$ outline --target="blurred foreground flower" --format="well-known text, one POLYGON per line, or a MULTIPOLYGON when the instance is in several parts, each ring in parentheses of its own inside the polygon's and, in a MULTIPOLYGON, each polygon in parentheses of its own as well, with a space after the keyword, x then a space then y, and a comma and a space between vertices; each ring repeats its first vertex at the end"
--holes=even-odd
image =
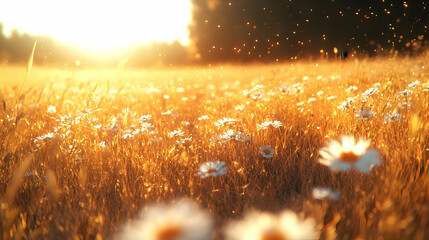
POLYGON ((251 212, 245 216, 243 220, 230 223, 225 229, 225 235, 227 240, 276 240, 299 239, 318 239, 318 234, 316 230, 316 225, 313 219, 301 220, 293 211, 286 210, 277 215, 255 211, 251 212))
POLYGON ((201 165, 198 171, 201 178, 204 178, 212 176, 218 176, 225 175, 227 171, 227 167, 225 166, 225 162, 216 161, 216 162, 209 161, 201 165))
POLYGON ((363 139, 359 139, 359 140, 355 145, 355 140, 353 136, 342 136, 342 142, 340 143, 334 140, 329 142, 326 147, 322 148, 319 152, 321 156, 319 160, 320 163, 329 167, 335 171, 346 171, 352 169, 356 169, 363 172, 368 172, 375 166, 381 164, 381 158, 380 154, 377 150, 373 149, 367 150, 371 142, 363 139))
POLYGON ((262 146, 260 150, 261 151, 261 155, 265 158, 272 158, 274 154, 274 149, 270 146, 266 145, 268 146, 262 146))
POLYGON ((312 194, 313 198, 322 200, 323 199, 327 198, 333 200, 338 200, 340 195, 340 192, 338 191, 332 191, 332 189, 330 188, 314 188, 312 192, 312 194))
POLYGON ((185 199, 175 203, 172 205, 158 205, 150 206, 146 211, 141 213, 140 217, 129 226, 123 230, 123 231, 118 239, 135 240, 139 240, 143 239, 148 240, 191 240, 212 239, 212 233, 213 223, 208 212, 204 211, 199 208, 190 200, 185 199))
POLYGON ((355 116, 360 120, 368 120, 372 118, 373 118, 374 114, 373 112, 372 112, 368 109, 362 109, 364 110, 359 110, 356 114, 355 116))

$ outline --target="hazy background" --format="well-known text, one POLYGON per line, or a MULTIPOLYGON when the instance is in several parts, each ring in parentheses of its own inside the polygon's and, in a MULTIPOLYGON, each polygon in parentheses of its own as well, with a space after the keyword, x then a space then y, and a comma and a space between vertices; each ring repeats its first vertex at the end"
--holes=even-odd
MULTIPOLYGON (((51 37, 29 35, 15 30, 10 33, 5 33, 3 25, 0 25, 0 63, 26 63, 34 42, 38 41, 34 63, 41 65, 54 65, 79 66, 116 66, 121 59, 129 58, 129 65, 137 67, 144 66, 172 66, 233 62, 270 62, 317 58, 334 58, 334 46, 340 51, 347 50, 350 56, 370 56, 382 54, 401 54, 412 55, 420 53, 428 44, 429 10, 428 1, 422 0, 415 1, 361 0, 357 1, 347 0, 283 0, 234 0, 229 1, 211 0, 191 0, 192 8, 192 19, 188 27, 189 33, 189 43, 185 45, 178 41, 172 42, 153 42, 139 43, 113 51, 90 51, 58 41, 51 37)), ((116 30, 113 25, 111 29, 113 36, 116 30)), ((130 27, 139 22, 130 23, 130 27)))

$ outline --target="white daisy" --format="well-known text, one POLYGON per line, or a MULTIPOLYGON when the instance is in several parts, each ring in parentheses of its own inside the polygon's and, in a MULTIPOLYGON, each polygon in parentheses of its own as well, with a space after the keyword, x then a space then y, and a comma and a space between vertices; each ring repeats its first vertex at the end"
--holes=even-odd
POLYGON ((340 195, 340 192, 338 191, 334 191, 330 188, 326 188, 325 187, 321 188, 314 188, 312 192, 312 194, 313 198, 322 200, 323 199, 327 198, 333 200, 338 200, 340 195))
POLYGON ((281 85, 279 89, 281 93, 286 94, 286 93, 290 93, 289 87, 285 85, 281 85))
POLYGON ((227 167, 225 166, 225 162, 215 161, 216 162, 210 161, 201 165, 198 171, 201 178, 204 178, 212 176, 212 177, 225 175, 227 171, 227 167))
POLYGON ((265 146, 263 146, 260 148, 261 154, 264 158, 272 158, 274 154, 274 150, 271 146, 267 145, 265 146))
POLYGON ((364 98, 368 98, 374 95, 374 94, 378 94, 379 92, 378 88, 371 88, 367 90, 362 94, 363 99, 364 98))
POLYGON ((345 90, 345 91, 349 93, 353 91, 359 90, 357 89, 359 88, 355 86, 351 86, 349 87, 345 90))
POLYGON ((143 123, 144 123, 152 119, 152 116, 150 115, 142 115, 138 120, 138 122, 143 123))
POLYGON ((412 107, 412 103, 403 102, 398 104, 398 108, 404 110, 412 107))
POLYGON ((200 121, 205 120, 208 120, 210 118, 206 115, 202 115, 204 116, 198 117, 199 122, 200 121))
POLYGON ((359 110, 356 114, 355 116, 360 120, 367 120, 371 119, 374 115, 375 114, 368 109, 362 109, 364 110, 359 110))
POLYGON ((234 108, 236 109, 234 110, 241 111, 245 109, 245 105, 238 105, 234 108))
POLYGON ((137 220, 136 220, 123 230, 118 239, 133 240, 138 240, 142 239, 149 240, 191 240, 212 239, 213 222, 209 215, 209 213, 200 209, 190 200, 184 199, 172 205, 155 205, 148 207, 147 211, 142 212, 137 220))
POLYGON ((326 100, 330 101, 337 98, 337 97, 333 95, 328 97, 327 96, 326 100))
POLYGON ((395 95, 396 98, 404 97, 405 98, 411 95, 413 92, 412 90, 407 89, 405 90, 400 92, 395 95))
POLYGON ((170 138, 182 136, 184 135, 184 132, 180 129, 176 130, 175 130, 169 133, 168 135, 170 138))
POLYGON ((47 133, 47 134, 37 137, 34 139, 34 142, 43 141, 45 140, 58 139, 58 140, 61 139, 61 135, 60 135, 56 133, 47 133))
POLYGON ((346 171, 352 169, 356 169, 363 172, 368 172, 375 166, 381 164, 381 157, 378 151, 373 149, 367 150, 371 142, 363 139, 359 139, 359 140, 355 145, 355 140, 353 136, 342 136, 342 142, 340 143, 334 140, 329 142, 327 147, 322 148, 319 152, 321 156, 319 160, 320 163, 329 167, 335 171, 346 171))
POLYGON ((418 81, 415 81, 408 85, 408 87, 413 88, 419 85, 420 83, 420 81, 416 80, 418 81))
POLYGON ((282 126, 283 126, 281 122, 279 121, 267 121, 260 124, 257 124, 257 130, 266 129, 270 127, 277 128, 281 127, 282 126))
POLYGON ((298 217, 293 211, 286 210, 277 215, 263 212, 253 211, 245 215, 244 220, 231 222, 224 230, 225 235, 227 240, 276 240, 299 239, 318 239, 319 235, 316 230, 316 225, 314 220, 312 218, 304 220, 298 217))
POLYGON ((384 115, 384 122, 382 123, 388 124, 386 123, 391 123, 400 121, 400 120, 402 117, 402 115, 396 112, 392 112, 394 113, 388 113, 384 115))
POLYGON ((309 102, 307 103, 313 102, 317 100, 316 98, 312 97, 313 98, 309 98, 307 102, 309 102))
POLYGON ((236 119, 226 118, 222 118, 224 119, 221 119, 214 123, 215 125, 219 127, 221 126, 233 124, 235 121, 236 123, 236 119))
POLYGON ((51 107, 50 105, 47 109, 47 113, 56 113, 56 107, 51 105, 51 107))
POLYGON ((224 133, 219 136, 220 139, 230 140, 234 140, 240 142, 248 142, 250 141, 250 137, 239 131, 235 132, 232 130, 228 130, 228 131, 224 133))
POLYGON ((338 106, 339 109, 344 110, 348 109, 352 107, 353 107, 353 105, 355 101, 354 99, 349 97, 346 102, 345 100, 340 106, 338 106))

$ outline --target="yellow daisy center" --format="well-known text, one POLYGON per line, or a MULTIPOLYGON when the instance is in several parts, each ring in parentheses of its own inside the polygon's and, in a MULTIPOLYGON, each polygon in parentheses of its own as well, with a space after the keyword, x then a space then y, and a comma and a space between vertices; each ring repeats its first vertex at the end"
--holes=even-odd
POLYGON ((360 156, 351 151, 349 152, 342 152, 340 156, 339 157, 341 161, 346 162, 353 163, 357 162, 360 156))
POLYGON ((262 236, 260 240, 287 240, 286 236, 281 232, 277 230, 272 230, 267 232, 262 236))
POLYGON ((206 173, 209 174, 216 173, 217 171, 217 169, 213 168, 209 168, 211 169, 208 169, 206 173))
POLYGON ((265 155, 270 155, 271 154, 271 150, 269 149, 264 149, 263 152, 265 155))
POLYGON ((156 239, 163 240, 173 240, 178 238, 183 232, 183 228, 177 225, 170 225, 172 226, 167 226, 163 228, 160 229, 156 234, 156 239))

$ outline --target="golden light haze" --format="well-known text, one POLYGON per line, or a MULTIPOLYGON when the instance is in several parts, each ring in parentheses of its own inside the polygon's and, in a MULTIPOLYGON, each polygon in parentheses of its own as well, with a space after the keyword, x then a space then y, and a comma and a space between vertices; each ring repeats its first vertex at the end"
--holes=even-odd
POLYGON ((171 42, 177 40, 186 46, 189 42, 187 26, 191 18, 191 5, 189 0, 163 0, 151 1, 147 0, 139 1, 128 0, 118 1, 104 1, 100 0, 86 1, 82 0, 68 1, 40 0, 36 1, 24 0, 2 1, 0 5, 0 21, 4 26, 6 35, 15 28, 20 32, 24 32, 34 35, 49 35, 55 39, 89 49, 96 50, 112 50, 142 42, 159 41, 171 42))

